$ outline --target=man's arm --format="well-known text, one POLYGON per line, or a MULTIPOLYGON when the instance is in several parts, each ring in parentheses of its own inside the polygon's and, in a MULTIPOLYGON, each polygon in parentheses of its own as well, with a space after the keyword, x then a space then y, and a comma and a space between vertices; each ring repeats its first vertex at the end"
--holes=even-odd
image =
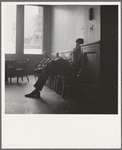
POLYGON ((43 61, 42 65, 44 68, 51 59, 50 57, 44 60, 46 61, 43 61))
POLYGON ((81 64, 81 49, 82 48, 78 47, 74 49, 71 55, 72 57, 71 56, 72 60, 74 67, 73 66, 74 69, 72 73, 72 76, 75 76, 73 77, 77 76, 81 68, 80 66, 81 64))

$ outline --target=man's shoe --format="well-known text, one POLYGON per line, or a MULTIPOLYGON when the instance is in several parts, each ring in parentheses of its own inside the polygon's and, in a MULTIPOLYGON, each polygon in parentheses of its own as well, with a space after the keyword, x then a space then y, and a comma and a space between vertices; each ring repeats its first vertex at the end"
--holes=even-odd
POLYGON ((34 91, 29 94, 26 94, 25 97, 26 97, 39 98, 40 98, 40 92, 39 91, 37 92, 34 91))

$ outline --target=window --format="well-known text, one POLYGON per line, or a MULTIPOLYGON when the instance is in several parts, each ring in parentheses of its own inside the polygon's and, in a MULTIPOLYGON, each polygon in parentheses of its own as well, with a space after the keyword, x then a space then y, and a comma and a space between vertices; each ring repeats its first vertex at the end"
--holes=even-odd
POLYGON ((2 17, 3 22, 2 26, 3 34, 4 49, 6 54, 15 54, 16 52, 16 5, 11 4, 11 5, 6 4, 6 5, 3 6, 2 15, 3 19, 2 17))
POLYGON ((43 44, 43 40, 42 42, 43 38, 42 39, 43 35, 43 7, 35 6, 25 6, 24 11, 25 11, 24 16, 24 54, 41 54, 42 52, 43 44))

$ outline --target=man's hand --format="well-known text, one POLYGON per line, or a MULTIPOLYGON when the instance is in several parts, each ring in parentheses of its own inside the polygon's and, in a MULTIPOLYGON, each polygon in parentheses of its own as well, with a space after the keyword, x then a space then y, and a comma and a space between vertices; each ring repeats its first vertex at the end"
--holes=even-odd
POLYGON ((38 66, 39 68, 42 67, 42 64, 39 64, 38 66))

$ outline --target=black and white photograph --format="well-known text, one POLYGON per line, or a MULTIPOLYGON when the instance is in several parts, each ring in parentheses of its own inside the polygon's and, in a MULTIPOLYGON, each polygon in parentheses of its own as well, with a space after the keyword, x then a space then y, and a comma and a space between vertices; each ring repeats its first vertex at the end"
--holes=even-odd
POLYGON ((1 49, 2 69, 2 83, 1 87, 2 95, 2 136, 3 134, 2 142, 3 148, 81 148, 121 148, 121 142, 121 81, 120 77, 121 67, 121 3, 116 1, 108 2, 46 2, 42 1, 16 2, 1 2, 1 41, 2 45, 1 49))

